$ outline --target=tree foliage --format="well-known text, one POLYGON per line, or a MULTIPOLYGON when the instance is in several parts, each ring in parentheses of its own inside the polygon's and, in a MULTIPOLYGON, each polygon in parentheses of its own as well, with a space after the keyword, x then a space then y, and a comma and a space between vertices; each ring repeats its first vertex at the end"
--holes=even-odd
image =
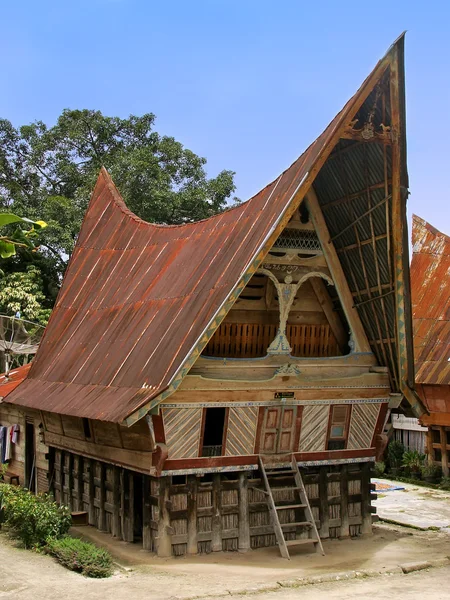
POLYGON ((43 292, 43 283, 40 270, 34 265, 29 265, 25 272, 12 272, 4 275, 0 280, 0 313, 11 316, 18 314, 24 319, 36 322, 46 326, 50 313, 50 309, 46 307, 46 298, 43 292))
POLYGON ((31 264, 40 270, 43 283, 43 292, 50 306, 53 301, 80 228, 81 222, 101 166, 108 169, 130 209, 144 220, 158 223, 177 224, 205 218, 223 210, 235 189, 233 172, 225 170, 213 178, 208 178, 205 170, 206 160, 198 156, 171 137, 159 135, 154 129, 155 117, 152 113, 125 119, 104 116, 101 112, 88 110, 64 110, 52 128, 40 121, 16 129, 8 120, 0 119, 0 211, 25 214, 32 219, 43 219, 49 226, 38 235, 42 255, 38 257, 23 249, 15 260, 5 265, 7 269, 24 273, 31 264))

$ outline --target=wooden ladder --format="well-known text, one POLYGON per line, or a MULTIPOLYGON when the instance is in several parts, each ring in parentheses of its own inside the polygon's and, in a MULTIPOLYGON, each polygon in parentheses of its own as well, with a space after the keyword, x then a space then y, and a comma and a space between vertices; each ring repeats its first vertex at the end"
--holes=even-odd
POLYGON ((270 516, 276 538, 282 557, 290 560, 288 547, 313 543, 316 551, 320 551, 324 556, 324 551, 311 509, 301 474, 297 462, 292 455, 290 467, 275 465, 265 465, 260 455, 259 464, 265 487, 263 491, 266 495, 270 516), (288 504, 275 504, 272 491, 280 491, 295 490, 299 500, 288 504), (297 531, 308 530, 308 538, 286 540, 283 529, 288 526, 295 526, 297 531), (302 515, 298 521, 287 523, 280 523, 279 516, 279 511, 295 509, 297 514, 302 515), (290 477, 294 485, 274 487, 273 483, 290 477))

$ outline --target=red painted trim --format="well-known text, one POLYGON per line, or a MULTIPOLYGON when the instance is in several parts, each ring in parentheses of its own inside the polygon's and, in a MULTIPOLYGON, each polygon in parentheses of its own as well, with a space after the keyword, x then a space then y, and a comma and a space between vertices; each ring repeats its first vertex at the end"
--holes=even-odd
POLYGON ((388 409, 388 403, 382 403, 380 407, 379 413, 375 427, 373 436, 372 438, 371 447, 376 447, 376 437, 381 434, 384 426, 388 409))
POLYGON ((259 407, 257 426, 256 430, 254 451, 256 455, 259 454, 260 450, 261 435, 263 423, 265 415, 265 409, 268 407, 259 407))
POLYGON ((164 426, 162 416, 160 415, 152 415, 154 431, 155 433, 155 442, 158 443, 166 443, 165 436, 164 426))
MULTIPOLYGON (((188 459, 177 459, 167 460, 164 465, 164 470, 172 470, 192 468, 213 468, 229 466, 255 465, 258 464, 258 455, 248 455, 246 456, 238 456, 234 457, 228 456, 206 458, 188 459)), ((375 457, 375 449, 367 449, 365 450, 343 450, 329 451, 310 453, 295 453, 295 457, 297 461, 312 461, 338 459, 350 459, 368 457, 375 457)), ((270 455, 270 457, 276 459, 277 455, 270 455)))
MULTIPOLYGON (((201 426, 199 443, 198 456, 202 457, 203 448, 204 442, 204 435, 206 419, 206 408, 202 408, 201 422, 201 426)), ((167 467, 164 468, 168 469, 167 467)))
POLYGON ((294 436, 294 442, 293 446, 294 452, 298 451, 300 438, 302 419, 304 406, 297 406, 297 410, 296 421, 294 436))
POLYGON ((224 423, 224 427, 222 441, 222 455, 225 456, 226 452, 227 435, 228 431, 229 415, 230 410, 228 406, 225 410, 224 423))

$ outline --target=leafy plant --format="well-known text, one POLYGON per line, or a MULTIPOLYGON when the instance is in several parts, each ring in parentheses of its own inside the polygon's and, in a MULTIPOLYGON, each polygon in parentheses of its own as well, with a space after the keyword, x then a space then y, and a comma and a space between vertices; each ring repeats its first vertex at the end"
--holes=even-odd
POLYGON ((42 289, 42 279, 40 270, 35 265, 29 265, 25 272, 17 272, 9 273, 0 279, 0 312, 4 314, 13 316, 20 312, 21 317, 31 321, 37 322, 43 325, 47 324, 51 310, 43 306, 46 299, 42 289))
POLYGON ((79 572, 88 577, 98 578, 109 577, 112 573, 112 557, 106 550, 98 548, 93 544, 74 538, 68 536, 57 539, 53 539, 49 540, 45 550, 57 559, 63 565, 69 569, 74 571, 79 572))
POLYGON ((394 440, 389 443, 387 450, 387 457, 389 465, 391 469, 398 470, 402 466, 403 456, 405 452, 405 448, 403 444, 398 441, 394 440))
POLYGON ((442 472, 442 468, 437 465, 433 463, 425 463, 427 464, 423 464, 421 468, 421 472, 423 477, 431 480, 437 480, 440 476, 442 472))
POLYGON ((444 476, 441 481, 440 484, 440 488, 447 491, 450 491, 450 477, 448 476, 444 476))
POLYGON ((420 453, 416 450, 407 450, 403 455, 402 466, 410 470, 412 474, 419 474, 423 465, 425 461, 426 455, 420 453))
POLYGON ((20 487, 0 484, 0 503, 2 507, 3 521, 8 527, 11 534, 21 540, 26 548, 44 545, 48 539, 55 539, 67 533, 71 524, 71 517, 69 509, 64 506, 58 506, 47 494, 35 495, 20 487))
POLYGON ((14 225, 9 233, 3 230, 0 235, 0 258, 8 258, 16 254, 16 248, 19 247, 34 249, 35 245, 33 240, 37 235, 37 231, 46 227, 48 225, 43 221, 33 221, 27 218, 23 218, 11 213, 0 213, 0 227, 2 227, 14 225), (22 225, 32 225, 29 229, 22 228, 22 225))
POLYGON ((381 477, 385 472, 386 464, 382 461, 379 462, 375 462, 374 470, 376 476, 381 477))

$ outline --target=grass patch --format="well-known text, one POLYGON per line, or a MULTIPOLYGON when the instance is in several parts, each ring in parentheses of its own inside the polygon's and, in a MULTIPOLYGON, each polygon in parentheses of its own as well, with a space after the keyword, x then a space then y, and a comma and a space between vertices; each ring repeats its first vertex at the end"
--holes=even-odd
POLYGON ((93 544, 79 539, 67 536, 59 539, 50 540, 46 547, 46 551, 54 557, 62 565, 71 570, 81 573, 86 577, 99 578, 109 577, 113 573, 112 557, 106 550, 98 548, 93 544))

